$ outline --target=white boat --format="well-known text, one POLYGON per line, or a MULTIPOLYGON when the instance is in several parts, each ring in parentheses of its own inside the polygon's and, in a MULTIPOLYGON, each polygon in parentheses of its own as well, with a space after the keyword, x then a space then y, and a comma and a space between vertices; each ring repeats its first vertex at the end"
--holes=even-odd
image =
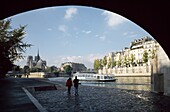
POLYGON ((97 74, 93 72, 78 72, 74 74, 73 75, 73 79, 74 79, 76 75, 78 80, 79 79, 81 81, 92 81, 107 82, 116 81, 116 79, 114 75, 99 74, 97 74))

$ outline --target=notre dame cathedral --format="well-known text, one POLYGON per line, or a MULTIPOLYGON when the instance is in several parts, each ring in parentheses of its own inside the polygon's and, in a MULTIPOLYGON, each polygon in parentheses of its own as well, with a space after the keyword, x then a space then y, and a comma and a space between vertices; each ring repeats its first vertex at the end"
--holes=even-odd
POLYGON ((38 68, 44 70, 46 67, 46 61, 41 59, 40 55, 39 54, 39 49, 36 57, 35 55, 35 57, 33 60, 33 56, 28 56, 27 61, 27 67, 28 65, 30 69, 34 68, 38 68))

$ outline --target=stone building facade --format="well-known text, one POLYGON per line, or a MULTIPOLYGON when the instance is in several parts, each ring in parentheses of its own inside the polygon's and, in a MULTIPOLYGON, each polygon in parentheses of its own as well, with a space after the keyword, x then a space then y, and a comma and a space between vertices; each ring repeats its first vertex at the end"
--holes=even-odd
POLYGON ((142 68, 138 66, 143 66, 143 68, 150 68, 151 64, 151 62, 150 60, 155 58, 156 57, 156 53, 159 48, 160 44, 159 46, 158 42, 151 38, 146 36, 140 39, 132 41, 129 48, 127 47, 126 47, 122 50, 118 52, 111 52, 106 56, 107 58, 107 65, 105 66, 100 70, 99 69, 99 73, 105 74, 106 73, 113 74, 122 73, 120 72, 115 72, 120 70, 117 70, 121 68, 122 71, 130 71, 130 70, 132 66, 132 70, 135 69, 136 69, 136 73, 140 72, 140 68, 142 68), (147 61, 145 64, 143 57, 144 53, 147 53, 147 61), (110 67, 108 67, 109 60, 110 61, 112 61, 112 66, 110 67), (116 64, 116 66, 113 66, 114 61, 116 64), (112 69, 114 70, 109 70, 112 69), (111 71, 113 72, 108 72, 111 71))
POLYGON ((61 66, 61 70, 63 71, 64 70, 64 66, 69 65, 73 68, 72 72, 75 73, 75 72, 86 71, 87 69, 84 64, 71 62, 64 62, 66 63, 62 63, 61 66))

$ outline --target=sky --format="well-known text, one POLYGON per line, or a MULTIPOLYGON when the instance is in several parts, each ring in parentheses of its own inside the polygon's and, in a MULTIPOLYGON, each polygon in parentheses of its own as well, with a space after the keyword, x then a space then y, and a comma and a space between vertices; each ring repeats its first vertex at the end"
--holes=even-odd
POLYGON ((113 12, 101 9, 91 7, 79 6, 58 6, 56 7, 51 7, 43 8, 22 13, 6 18, 7 19, 11 19, 11 24, 12 28, 17 28, 21 25, 26 25, 26 30, 25 28, 26 33, 25 37, 23 41, 33 45, 32 47, 28 48, 24 54, 22 54, 26 57, 22 60, 17 61, 14 63, 22 67, 27 64, 26 63, 27 58, 30 54, 32 56, 36 56, 39 49, 39 54, 42 59, 47 61, 47 66, 55 66, 60 67, 62 62, 71 62, 82 63, 88 68, 93 68, 94 59, 98 59, 102 58, 110 52, 114 52, 122 50, 125 47, 130 47, 130 43, 135 39, 141 38, 145 36, 153 37, 149 33, 136 24, 131 21, 127 18, 113 12))

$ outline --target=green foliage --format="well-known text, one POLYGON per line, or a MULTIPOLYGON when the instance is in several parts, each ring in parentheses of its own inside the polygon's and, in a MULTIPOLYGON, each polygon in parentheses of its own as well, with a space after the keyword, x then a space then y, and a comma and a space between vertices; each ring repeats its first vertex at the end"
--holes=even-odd
POLYGON ((108 67, 109 68, 113 67, 112 66, 112 62, 111 58, 109 58, 108 67))
POLYGON ((151 57, 150 58, 152 59, 156 58, 156 50, 152 49, 151 53, 151 57))
POLYGON ((101 59, 99 60, 100 64, 100 70, 103 66, 103 60, 101 59))
POLYGON ((148 52, 145 50, 143 54, 143 57, 142 58, 144 63, 147 63, 148 61, 149 56, 148 58, 148 52))
POLYGON ((64 65, 64 72, 70 75, 71 75, 73 69, 70 65, 66 65, 65 67, 64 65))
POLYGON ((126 55, 124 57, 123 65, 126 66, 128 65, 128 59, 126 55))
POLYGON ((131 54, 129 60, 131 65, 133 66, 135 58, 134 54, 131 54))
POLYGON ((51 73, 59 72, 57 70, 57 67, 55 66, 51 66, 50 69, 51 73))
POLYGON ((99 70, 101 68, 101 64, 102 60, 96 59, 94 62, 94 68, 95 70, 99 70))
POLYGON ((19 28, 13 29, 11 28, 10 23, 11 25, 11 20, 0 20, 0 58, 1 56, 0 63, 0 77, 6 76, 5 75, 8 71, 12 69, 14 61, 18 60, 23 58, 23 53, 25 52, 26 48, 31 46, 31 44, 24 43, 23 41, 25 33, 25 31, 24 31, 26 26, 20 26, 19 28))
POLYGON ((30 70, 29 66, 24 66, 23 70, 24 74, 30 74, 30 70))
POLYGON ((112 63, 112 67, 115 67, 117 62, 114 60, 112 63))
POLYGON ((104 56, 103 61, 103 66, 106 66, 107 64, 107 58, 108 57, 104 56))
POLYGON ((14 73, 18 73, 22 71, 21 70, 20 66, 18 66, 14 65, 12 69, 12 70, 14 73))
POLYGON ((120 67, 122 63, 121 64, 121 60, 118 60, 117 63, 118 67, 120 67))
POLYGON ((51 72, 51 68, 49 67, 47 67, 44 71, 44 72, 49 73, 51 72))
POLYGON ((36 67, 32 67, 30 70, 30 72, 39 72, 40 70, 36 67))

